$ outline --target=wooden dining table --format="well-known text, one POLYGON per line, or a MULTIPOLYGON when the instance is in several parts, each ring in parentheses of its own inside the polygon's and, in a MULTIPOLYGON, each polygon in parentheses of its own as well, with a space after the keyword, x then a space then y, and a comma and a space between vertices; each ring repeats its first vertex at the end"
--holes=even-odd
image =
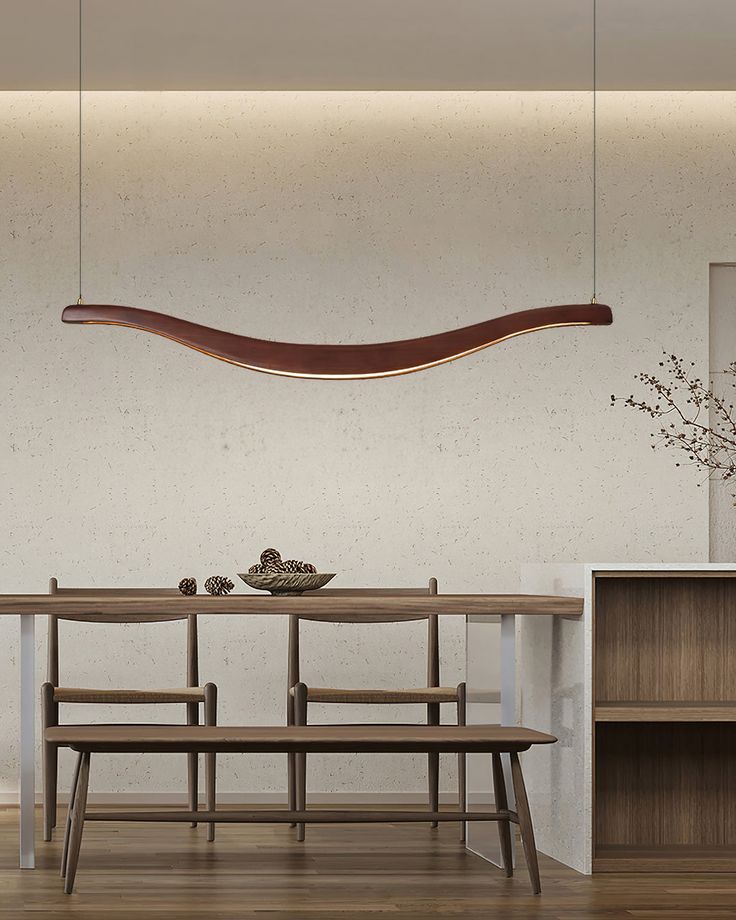
POLYGON ((501 625, 500 669, 501 679, 501 724, 516 724, 516 645, 516 616, 525 615, 577 618, 583 613, 583 598, 542 595, 490 594, 448 594, 409 596, 382 591, 371 594, 341 596, 338 590, 322 596, 317 592, 296 596, 274 596, 263 594, 237 594, 226 596, 168 596, 139 594, 135 596, 111 596, 101 590, 98 596, 92 591, 83 597, 41 594, 0 594, 0 616, 18 616, 20 632, 20 868, 35 868, 34 812, 35 802, 36 706, 39 695, 36 672, 35 635, 35 617, 53 614, 100 614, 104 615, 195 614, 206 616, 286 616, 292 614, 344 615, 361 616, 374 622, 385 616, 387 620, 398 613, 434 613, 444 616, 498 618, 501 625))

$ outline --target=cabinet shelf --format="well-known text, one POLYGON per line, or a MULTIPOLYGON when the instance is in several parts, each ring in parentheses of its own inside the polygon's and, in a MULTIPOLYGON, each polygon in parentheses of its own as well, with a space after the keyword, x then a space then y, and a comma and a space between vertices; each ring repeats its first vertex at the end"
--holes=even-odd
POLYGON ((594 717, 596 722, 736 722, 736 701, 606 701, 595 704, 594 717))

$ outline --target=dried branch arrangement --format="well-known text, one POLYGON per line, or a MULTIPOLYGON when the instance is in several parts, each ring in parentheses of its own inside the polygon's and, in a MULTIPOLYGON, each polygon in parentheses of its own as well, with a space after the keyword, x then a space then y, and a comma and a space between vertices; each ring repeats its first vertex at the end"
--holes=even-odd
MULTIPOLYGON (((694 465, 706 471, 708 480, 715 477, 727 483, 736 476, 736 420, 733 403, 729 402, 727 396, 717 394, 712 386, 693 374, 694 362, 687 365, 683 358, 667 353, 660 363, 661 377, 644 372, 635 375, 635 379, 649 389, 652 399, 636 400, 633 394, 627 397, 611 396, 612 403, 622 402, 627 406, 647 414, 662 424, 653 435, 652 450, 659 447, 676 448, 685 453, 687 465, 694 465)), ((736 388, 736 361, 723 372, 724 385, 722 389, 730 395, 736 388)), ((731 493, 736 505, 736 482, 731 493)))

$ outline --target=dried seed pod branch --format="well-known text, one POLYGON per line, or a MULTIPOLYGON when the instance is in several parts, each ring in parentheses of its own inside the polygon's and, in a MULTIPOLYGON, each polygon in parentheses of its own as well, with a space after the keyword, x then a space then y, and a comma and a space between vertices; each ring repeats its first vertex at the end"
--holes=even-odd
MULTIPOLYGON (((620 402, 661 422, 658 432, 652 434, 652 450, 661 446, 678 449, 687 455, 687 465, 695 465, 706 471, 708 478, 717 478, 729 483, 736 475, 736 411, 729 397, 736 388, 736 361, 723 371, 723 393, 716 393, 713 386, 694 374, 692 361, 689 365, 679 356, 665 353, 659 365, 663 369, 661 377, 645 372, 635 375, 635 379, 649 390, 653 399, 611 396, 612 403, 620 402)), ((736 505, 736 491, 731 492, 736 505)))

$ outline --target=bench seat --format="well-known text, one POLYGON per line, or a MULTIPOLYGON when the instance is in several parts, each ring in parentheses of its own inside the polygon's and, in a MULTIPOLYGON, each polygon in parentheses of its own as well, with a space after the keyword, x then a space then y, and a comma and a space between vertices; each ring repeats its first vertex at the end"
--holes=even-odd
POLYGON ((552 735, 517 726, 481 725, 466 726, 448 725, 368 725, 246 726, 131 725, 69 725, 47 728, 45 740, 80 751, 115 753, 199 752, 264 753, 305 752, 312 753, 466 753, 522 752, 537 744, 548 744, 557 741, 552 735))
POLYGON ((65 893, 73 890, 85 820, 181 822, 195 820, 202 823, 341 823, 441 821, 497 821, 504 869, 508 878, 513 874, 511 824, 518 825, 534 894, 541 890, 532 822, 518 754, 534 745, 555 743, 553 735, 518 726, 480 725, 321 725, 295 726, 101 725, 58 725, 45 730, 46 740, 79 752, 69 804, 61 866, 65 893), (157 811, 86 812, 91 758, 92 753, 167 753, 171 752, 256 753, 482 753, 490 755, 495 795, 495 812, 307 810, 300 795, 295 810, 157 811), (509 755, 516 810, 509 809, 501 755, 509 755))

